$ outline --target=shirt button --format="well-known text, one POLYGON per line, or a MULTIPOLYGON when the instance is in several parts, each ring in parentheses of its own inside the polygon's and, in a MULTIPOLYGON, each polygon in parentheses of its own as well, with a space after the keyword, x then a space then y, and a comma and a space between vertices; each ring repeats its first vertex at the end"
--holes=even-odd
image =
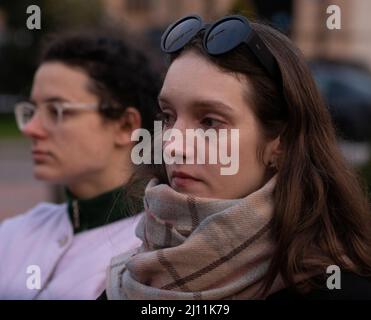
POLYGON ((68 236, 66 235, 64 236, 58 240, 58 243, 59 247, 63 247, 67 244, 68 240, 68 236))

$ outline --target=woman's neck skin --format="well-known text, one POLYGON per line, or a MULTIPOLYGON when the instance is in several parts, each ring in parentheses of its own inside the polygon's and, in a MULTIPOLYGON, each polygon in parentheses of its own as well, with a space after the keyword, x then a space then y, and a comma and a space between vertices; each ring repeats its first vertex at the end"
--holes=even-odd
POLYGON ((91 173, 88 175, 74 178, 71 182, 67 183, 67 187, 72 194, 81 199, 89 199, 124 185, 128 182, 134 170, 133 166, 130 160, 130 153, 126 152, 123 156, 118 156, 114 158, 110 165, 107 166, 103 169, 95 173, 91 173))

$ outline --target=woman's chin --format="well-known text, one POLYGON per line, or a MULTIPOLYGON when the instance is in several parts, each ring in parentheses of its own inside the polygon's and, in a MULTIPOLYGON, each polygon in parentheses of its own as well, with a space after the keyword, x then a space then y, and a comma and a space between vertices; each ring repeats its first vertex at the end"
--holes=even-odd
POLYGON ((35 178, 35 179, 53 183, 54 182, 59 182, 61 179, 60 175, 54 170, 51 170, 53 169, 42 166, 37 166, 37 164, 34 168, 33 174, 35 178))
POLYGON ((176 191, 180 193, 185 194, 191 196, 202 198, 212 198, 212 194, 200 186, 178 185, 173 185, 172 183, 171 187, 176 191))

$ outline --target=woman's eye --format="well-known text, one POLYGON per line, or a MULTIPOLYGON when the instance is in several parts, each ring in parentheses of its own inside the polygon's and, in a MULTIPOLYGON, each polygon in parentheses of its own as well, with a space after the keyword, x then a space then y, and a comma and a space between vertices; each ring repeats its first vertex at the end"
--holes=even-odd
POLYGON ((47 105, 46 104, 46 109, 48 113, 51 117, 56 118, 58 117, 58 109, 55 105, 51 104, 47 105))
POLYGON ((223 124, 223 122, 219 120, 209 117, 206 117, 201 121, 201 125, 202 124, 207 127, 218 127, 223 124))
POLYGON ((168 127, 169 126, 173 123, 174 123, 174 118, 170 113, 166 112, 161 112, 157 114, 157 119, 163 122, 163 125, 168 127))
POLYGON ((30 120, 34 115, 35 113, 35 109, 25 109, 23 112, 24 117, 30 120))
POLYGON ((60 111, 63 119, 70 116, 74 114, 74 111, 70 109, 64 108, 63 107, 63 106, 56 104, 50 104, 46 106, 49 116, 55 120, 58 119, 60 111))

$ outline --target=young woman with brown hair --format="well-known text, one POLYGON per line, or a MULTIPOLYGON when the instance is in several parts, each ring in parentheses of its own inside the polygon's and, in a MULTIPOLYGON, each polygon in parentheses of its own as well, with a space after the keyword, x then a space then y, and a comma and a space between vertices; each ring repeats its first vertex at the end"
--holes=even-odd
MULTIPOLYGON (((162 49, 172 57, 159 98, 164 127, 184 131, 188 129, 239 129, 239 171, 234 175, 220 175, 221 164, 167 164, 147 186, 144 199, 145 214, 135 232, 143 242, 139 250, 113 258, 107 290, 108 299, 245 299, 270 298, 371 298, 371 283, 366 279, 371 273, 371 233, 368 200, 357 177, 345 162, 339 150, 333 125, 302 54, 286 36, 266 25, 248 22, 242 15, 225 17, 210 25, 204 25, 199 16, 188 16, 172 24, 162 36, 162 49), (331 265, 339 266, 342 286, 340 290, 331 290, 326 286, 327 268, 331 265)), ((178 146, 165 141, 165 152, 185 159, 194 155, 198 150, 185 151, 178 146)))

